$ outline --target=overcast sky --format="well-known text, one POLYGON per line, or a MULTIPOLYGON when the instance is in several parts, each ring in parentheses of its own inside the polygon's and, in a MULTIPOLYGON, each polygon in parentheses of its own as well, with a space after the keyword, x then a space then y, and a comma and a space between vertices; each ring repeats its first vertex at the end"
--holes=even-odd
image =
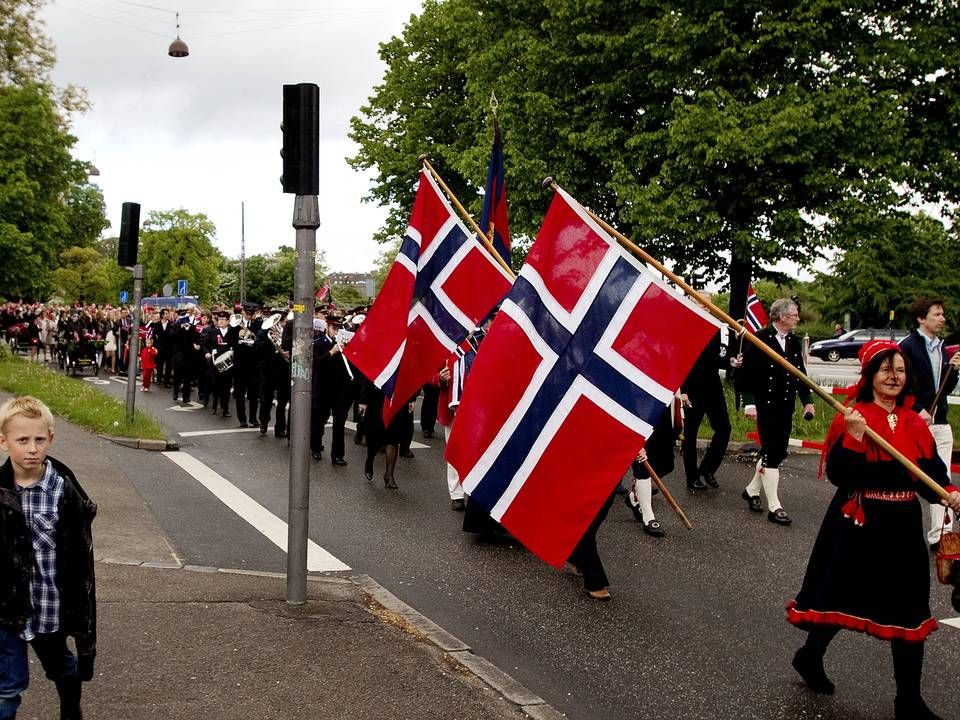
MULTIPOLYGON (((421 0, 283 0, 193 0, 178 7, 163 0, 52 0, 43 13, 47 32, 56 44, 58 62, 53 79, 58 85, 75 84, 85 88, 94 107, 74 120, 75 156, 93 162, 102 174, 93 179, 104 192, 112 234, 119 234, 121 204, 126 201, 141 203, 141 220, 149 211, 182 208, 207 215, 217 226, 216 246, 228 257, 241 256, 241 201, 245 204, 246 256, 274 251, 281 244, 294 246, 293 196, 281 193, 281 155, 282 84, 316 82, 321 92, 320 213, 317 246, 331 271, 369 271, 381 248, 370 239, 385 217, 385 209, 360 201, 371 185, 368 176, 352 171, 343 159, 356 151, 347 137, 350 121, 381 80, 385 68, 377 54, 379 43, 401 33, 411 14, 420 12, 421 0), (176 10, 180 11, 181 38, 189 45, 189 57, 169 58, 167 48, 176 35, 176 10)), ((411 158, 410 181, 415 182, 418 169, 416 158, 411 158)))

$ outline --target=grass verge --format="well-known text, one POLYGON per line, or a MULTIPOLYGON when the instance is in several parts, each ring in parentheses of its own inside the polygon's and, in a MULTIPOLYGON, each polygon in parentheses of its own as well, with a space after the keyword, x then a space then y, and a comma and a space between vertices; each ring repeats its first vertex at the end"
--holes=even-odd
POLYGON ((75 424, 98 433, 131 438, 166 439, 166 432, 154 419, 140 411, 135 411, 133 422, 127 424, 125 404, 97 390, 95 386, 40 365, 0 352, 0 388, 15 395, 31 395, 45 402, 53 413, 75 424))

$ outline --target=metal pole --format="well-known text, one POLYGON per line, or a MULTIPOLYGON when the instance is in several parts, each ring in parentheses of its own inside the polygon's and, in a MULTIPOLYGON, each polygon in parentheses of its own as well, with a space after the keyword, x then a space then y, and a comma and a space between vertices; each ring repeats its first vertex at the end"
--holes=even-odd
POLYGON ((289 435, 290 441, 287 564, 287 603, 300 605, 306 601, 307 547, 309 516, 309 485, 313 347, 313 312, 316 242, 316 230, 319 226, 319 208, 317 195, 296 195, 292 226, 296 229, 296 244, 293 340, 290 362, 292 382, 289 435))
POLYGON ((244 203, 241 201, 241 245, 240 268, 240 303, 243 304, 245 300, 245 222, 244 203))
POLYGON ((138 363, 139 345, 139 330, 141 314, 141 301, 143 277, 143 266, 137 263, 134 267, 133 306, 133 314, 129 340, 129 350, 127 374, 126 403, 126 424, 132 423, 134 417, 136 390, 136 372, 138 363))

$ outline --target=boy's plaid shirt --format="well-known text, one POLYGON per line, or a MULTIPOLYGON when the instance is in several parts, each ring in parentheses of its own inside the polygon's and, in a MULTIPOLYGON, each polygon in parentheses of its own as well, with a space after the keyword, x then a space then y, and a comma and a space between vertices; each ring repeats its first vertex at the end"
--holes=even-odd
POLYGON ((33 610, 21 635, 24 640, 30 641, 38 634, 56 632, 59 628, 60 599, 56 583, 56 536, 59 517, 57 511, 64 489, 64 480, 47 460, 42 478, 34 485, 27 487, 18 487, 20 502, 31 537, 34 553, 34 565, 31 570, 30 581, 30 593, 33 610))

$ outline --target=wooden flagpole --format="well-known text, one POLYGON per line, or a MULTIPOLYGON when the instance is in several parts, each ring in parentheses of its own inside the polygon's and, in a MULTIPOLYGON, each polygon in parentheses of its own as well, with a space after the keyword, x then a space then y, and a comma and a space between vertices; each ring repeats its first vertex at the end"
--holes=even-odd
MULTIPOLYGON (((806 384, 812 391, 837 411, 846 414, 848 409, 831 395, 753 334, 749 333, 726 313, 711 302, 698 296, 692 287, 593 212, 581 205, 586 213, 606 231, 616 238, 620 245, 635 256, 654 267, 662 274, 683 290, 689 296, 698 297, 698 302, 717 319, 721 320, 774 362, 806 384)), ((908 471, 934 491, 943 499, 948 499, 949 495, 939 484, 871 428, 866 425, 865 434, 881 448, 904 466, 908 471)), ((543 180, 543 186, 557 191, 561 189, 554 181, 551 176, 543 180)))
POLYGON ((418 159, 422 162, 423 166, 427 169, 442 188, 458 210, 462 217, 468 221, 478 238, 485 248, 497 261, 500 265, 509 275, 512 279, 516 279, 516 275, 492 245, 489 239, 465 209, 443 180, 434 169, 430 163, 426 155, 421 155, 418 159))

